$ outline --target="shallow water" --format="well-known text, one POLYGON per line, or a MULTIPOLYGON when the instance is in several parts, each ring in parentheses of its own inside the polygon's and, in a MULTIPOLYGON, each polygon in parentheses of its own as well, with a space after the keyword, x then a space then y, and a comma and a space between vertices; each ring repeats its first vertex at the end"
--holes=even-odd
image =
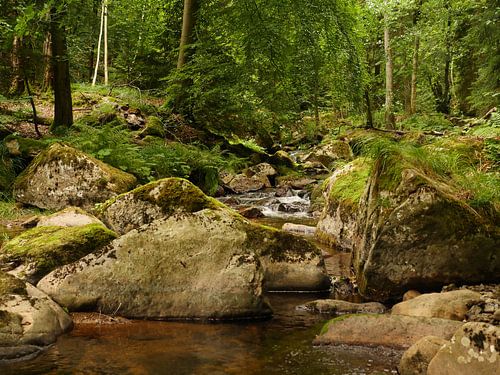
POLYGON ((320 296, 311 294, 272 294, 268 296, 275 311, 274 319, 262 322, 206 324, 192 323, 140 321, 124 325, 79 325, 70 333, 59 338, 56 344, 45 353, 30 362, 0 366, 0 374, 6 375, 35 374, 176 374, 241 374, 245 375, 270 374, 295 374, 300 375, 343 374, 350 375, 395 373, 396 364, 401 353, 385 350, 333 347, 313 347, 312 341, 319 332, 326 317, 310 314, 294 307, 320 296))

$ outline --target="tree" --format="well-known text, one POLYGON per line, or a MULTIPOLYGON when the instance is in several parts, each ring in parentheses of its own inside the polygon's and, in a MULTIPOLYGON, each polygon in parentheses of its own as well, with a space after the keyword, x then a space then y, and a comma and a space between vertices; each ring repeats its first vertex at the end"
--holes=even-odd
POLYGON ((19 35, 14 35, 11 55, 12 77, 9 93, 13 95, 21 95, 24 90, 23 64, 22 51, 22 39, 19 35))
POLYGON ((387 128, 391 129, 395 129, 395 119, 393 105, 394 98, 393 79, 393 61, 391 45, 390 26, 390 18, 389 11, 387 8, 384 13, 384 47, 386 63, 386 89, 385 112, 385 121, 387 128))
POLYGON ((411 84, 410 103, 410 107, 409 114, 412 115, 416 113, 417 91, 417 79, 419 58, 420 36, 417 28, 418 26, 418 21, 420 17, 423 0, 417 0, 416 8, 414 12, 413 18, 414 40, 414 46, 412 64, 411 84))
POLYGON ((192 42, 192 36, 196 21, 196 14, 198 7, 198 0, 184 0, 182 28, 181 39, 180 37, 179 54, 177 68, 180 69, 184 66, 187 60, 187 56, 188 54, 187 50, 189 46, 192 42))
POLYGON ((52 126, 52 130, 56 132, 69 127, 73 124, 72 101, 69 65, 69 58, 67 48, 66 33, 65 33, 63 20, 66 13, 66 5, 62 4, 60 7, 52 6, 50 13, 50 31, 52 43, 52 56, 53 72, 54 76, 53 80, 54 98, 54 120, 52 126))

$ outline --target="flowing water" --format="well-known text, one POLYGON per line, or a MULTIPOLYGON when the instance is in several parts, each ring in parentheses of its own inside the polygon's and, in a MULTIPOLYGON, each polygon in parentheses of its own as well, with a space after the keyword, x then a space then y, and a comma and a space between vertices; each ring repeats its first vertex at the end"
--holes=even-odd
MULTIPOLYGON (((0 375, 43 374, 120 374, 215 375, 222 374, 255 375, 293 374, 300 375, 330 375, 394 374, 401 353, 396 351, 350 347, 315 347, 311 343, 329 317, 309 313, 295 307, 313 299, 328 298, 329 294, 293 293, 269 293, 268 297, 274 311, 274 317, 268 321, 208 324, 180 322, 134 321, 129 324, 102 325, 96 324, 78 324, 72 332, 63 336, 43 354, 31 361, 0 365, 0 375)), ((262 207, 267 207, 267 217, 259 220, 279 228, 284 222, 293 222, 313 224, 314 220, 307 212, 308 200, 306 195, 276 201, 271 192, 263 194, 252 194, 238 197, 239 205, 255 205, 258 200, 262 207), (279 210, 282 203, 300 206, 301 210, 284 212, 279 210)), ((330 273, 337 275, 348 272, 348 259, 345 254, 335 253, 326 260, 330 273)))

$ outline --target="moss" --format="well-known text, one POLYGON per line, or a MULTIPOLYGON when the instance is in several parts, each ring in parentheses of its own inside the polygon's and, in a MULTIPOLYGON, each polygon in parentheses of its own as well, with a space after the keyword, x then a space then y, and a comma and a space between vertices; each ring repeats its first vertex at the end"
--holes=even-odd
POLYGON ((9 135, 4 139, 4 143, 8 151, 11 156, 27 158, 33 158, 47 147, 47 145, 45 142, 33 139, 20 137, 15 135, 9 135))
POLYGON ((290 168, 296 168, 296 164, 287 152, 280 150, 275 153, 275 154, 271 156, 270 160, 271 164, 278 166, 282 166, 290 168))
POLYGON ((5 244, 0 252, 0 256, 5 261, 19 264, 24 263, 34 263, 36 269, 36 273, 35 277, 41 277, 59 266, 70 263, 77 260, 95 250, 107 244, 118 236, 114 233, 100 224, 90 224, 79 227, 59 227, 53 226, 41 227, 37 227, 27 231, 15 238, 5 244))
POLYGON ((0 271, 0 297, 8 294, 27 295, 26 287, 25 282, 11 275, 4 272, 0 271))
POLYGON ((84 169, 93 164, 97 166, 104 171, 107 184, 110 184, 106 187, 115 192, 120 192, 128 190, 136 184, 136 178, 132 175, 115 168, 76 149, 64 144, 59 143, 55 143, 39 154, 25 170, 19 175, 14 184, 14 189, 24 189, 29 185, 31 179, 39 167, 48 163, 55 161, 68 165, 76 165, 76 168, 80 167, 84 169))
POLYGON ((330 198, 345 203, 357 206, 361 197, 364 192, 372 167, 371 159, 363 158, 359 158, 349 164, 352 168, 351 170, 336 177, 330 190, 330 198))
POLYGON ((147 121, 146 126, 142 132, 141 133, 141 137, 150 136, 154 136, 162 138, 166 137, 165 136, 165 129, 162 122, 161 121, 158 117, 152 116, 147 119, 147 121))

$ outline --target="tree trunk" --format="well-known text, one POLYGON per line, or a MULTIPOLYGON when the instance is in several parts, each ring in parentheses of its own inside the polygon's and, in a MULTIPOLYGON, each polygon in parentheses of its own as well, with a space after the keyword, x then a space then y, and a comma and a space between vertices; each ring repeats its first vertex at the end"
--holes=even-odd
POLYGON ((420 16, 423 0, 419 0, 416 7, 413 18, 413 26, 415 34, 414 41, 414 47, 412 65, 411 85, 410 92, 410 109, 409 114, 412 115, 416 113, 417 87, 417 78, 419 58, 420 36, 417 29, 418 23, 420 16))
POLYGON ((24 79, 22 73, 22 39, 18 36, 14 36, 13 43, 11 58, 12 74, 12 78, 9 93, 13 95, 21 95, 24 91, 24 79))
POLYGON ((53 76, 52 52, 52 47, 51 36, 50 32, 47 32, 44 42, 43 46, 44 68, 44 75, 42 87, 42 91, 47 91, 52 88, 53 76))
POLYGON ((198 0, 184 0, 183 22, 182 26, 182 30, 179 49, 179 54, 177 68, 182 68, 185 64, 187 60, 187 48, 192 42, 192 34, 195 24, 195 14, 197 10, 198 4, 198 0))
POLYGON ((95 67, 94 76, 92 82, 92 86, 95 86, 97 78, 98 70, 99 66, 100 54, 101 43, 103 34, 104 22, 104 13, 105 11, 104 0, 101 7, 101 15, 100 30, 97 49, 97 55, 95 67))
POLYGON ((385 117, 386 127, 390 129, 395 129, 395 119, 393 111, 393 70, 392 51, 390 42, 389 19, 387 11, 384 15, 384 46, 386 62, 386 90, 385 113, 385 117))
POLYGON ((450 88, 451 49, 451 45, 452 41, 451 36, 451 22, 450 5, 449 1, 446 1, 444 6, 447 12, 446 46, 445 62, 441 95, 436 97, 437 103, 436 108, 438 112, 446 114, 450 114, 451 97, 450 88))
POLYGON ((373 118, 372 107, 370 98, 370 94, 368 88, 365 89, 364 97, 365 95, 366 113, 366 124, 368 128, 373 128, 373 118))
POLYGON ((103 60, 104 66, 104 85, 108 85, 109 81, 108 66, 108 1, 104 0, 104 56, 103 60))
POLYGON ((57 132, 65 128, 70 127, 73 123, 71 88, 69 69, 69 61, 67 51, 66 35, 62 24, 62 20, 66 12, 52 7, 51 14, 50 30, 52 43, 52 59, 54 76, 53 83, 55 105, 54 108, 54 121, 52 127, 52 132, 57 132))

